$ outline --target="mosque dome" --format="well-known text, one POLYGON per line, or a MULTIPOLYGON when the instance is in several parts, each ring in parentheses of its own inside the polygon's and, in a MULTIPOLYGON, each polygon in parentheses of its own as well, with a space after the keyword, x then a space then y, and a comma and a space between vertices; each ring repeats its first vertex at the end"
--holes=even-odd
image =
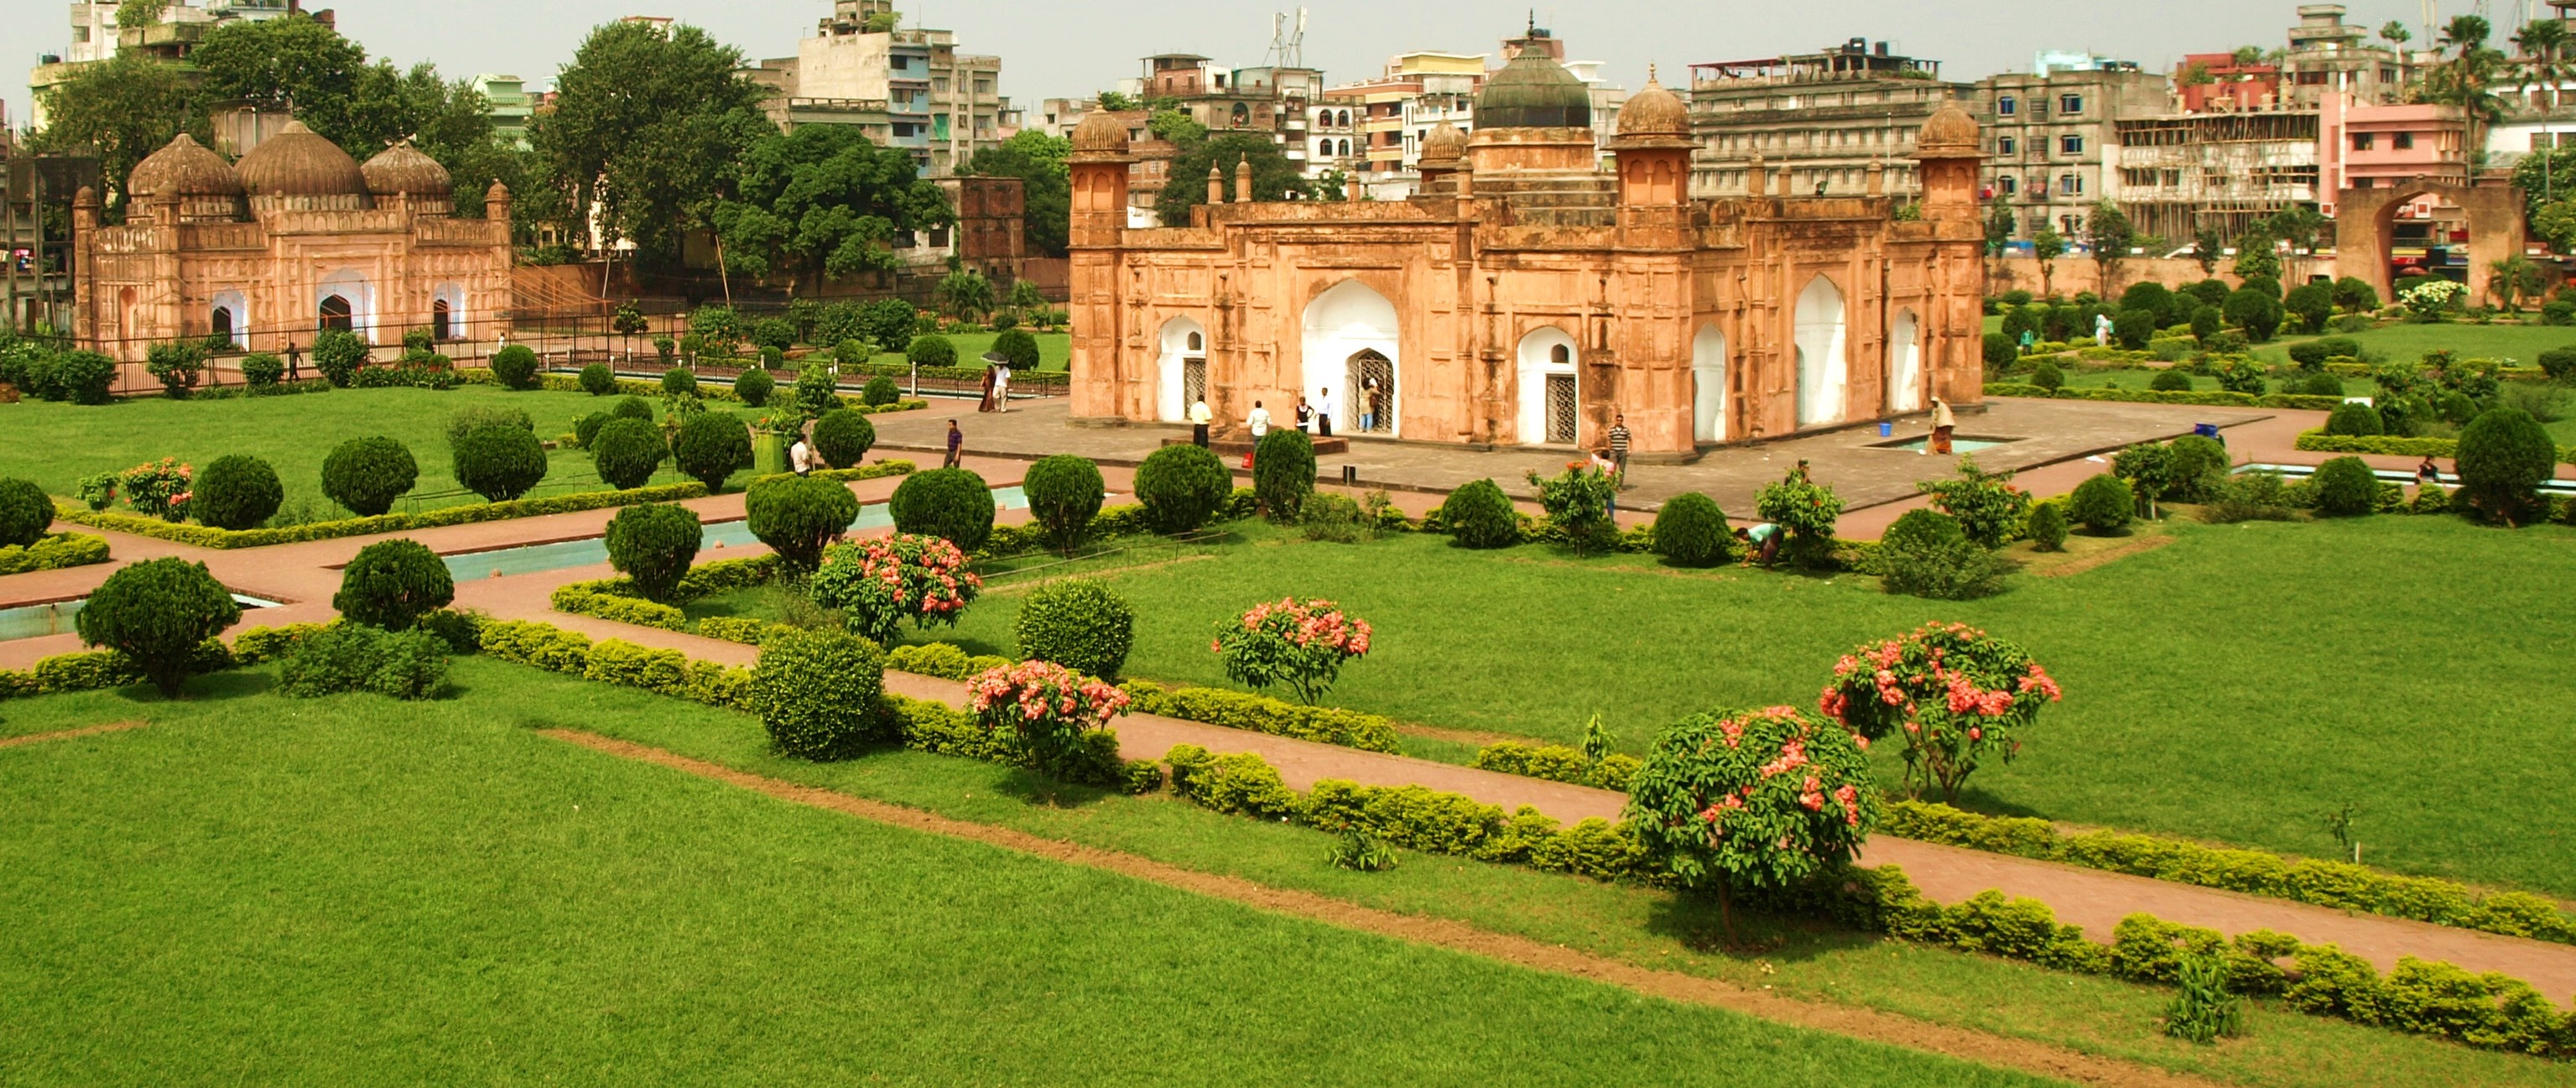
POLYGON ((368 191, 379 197, 390 197, 398 194, 446 200, 452 198, 453 193, 450 174, 445 168, 407 141, 395 144, 367 161, 361 168, 368 191))
POLYGON ((1616 135, 1622 137, 1663 136, 1689 136, 1690 122, 1687 106, 1680 97, 1651 77, 1646 85, 1623 105, 1619 113, 1616 135))
POLYGON ((234 169, 251 197, 314 197, 365 196, 370 186, 358 162, 332 142, 313 132, 300 121, 293 121, 242 158, 234 169))
POLYGON ((219 155, 183 133, 136 165, 129 176, 126 192, 133 198, 158 197, 241 196, 242 185, 232 166, 219 155))
POLYGON ((1980 130, 1976 120, 1957 101, 1953 100, 1943 104, 1924 124, 1916 136, 1916 157, 1973 157, 1981 154, 1980 130))
POLYGON ((1445 121, 1424 138, 1420 146, 1420 161, 1427 163, 1453 163, 1464 158, 1468 145, 1467 134, 1450 123, 1445 121))
POLYGON ((1591 97, 1589 89, 1567 69, 1538 48, 1524 50, 1487 81, 1475 99, 1474 118, 1477 129, 1518 128, 1583 128, 1591 125, 1591 97))
POLYGON ((1096 109, 1088 113, 1071 134, 1071 149, 1075 152, 1103 152, 1115 154, 1125 154, 1129 146, 1127 125, 1111 111, 1096 109))

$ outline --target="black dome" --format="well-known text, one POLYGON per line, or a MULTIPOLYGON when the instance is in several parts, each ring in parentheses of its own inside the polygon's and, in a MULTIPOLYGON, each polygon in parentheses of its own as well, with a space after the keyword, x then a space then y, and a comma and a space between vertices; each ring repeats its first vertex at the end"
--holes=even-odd
POLYGON ((1588 128, 1591 124, 1591 98, 1589 89, 1570 72, 1539 49, 1527 49, 1487 81, 1475 100, 1474 123, 1478 129, 1509 128, 1588 128))

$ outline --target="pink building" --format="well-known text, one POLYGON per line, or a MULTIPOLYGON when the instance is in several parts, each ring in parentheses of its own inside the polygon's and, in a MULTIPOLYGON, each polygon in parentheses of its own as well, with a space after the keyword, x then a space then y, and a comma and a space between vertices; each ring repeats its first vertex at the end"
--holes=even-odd
POLYGON ((2336 194, 2343 189, 2397 188, 2420 183, 2463 185, 2468 175, 2460 111, 2457 107, 2425 104, 2363 105, 2342 94, 2329 94, 2320 101, 2319 154, 2321 212, 2334 215, 2336 194))

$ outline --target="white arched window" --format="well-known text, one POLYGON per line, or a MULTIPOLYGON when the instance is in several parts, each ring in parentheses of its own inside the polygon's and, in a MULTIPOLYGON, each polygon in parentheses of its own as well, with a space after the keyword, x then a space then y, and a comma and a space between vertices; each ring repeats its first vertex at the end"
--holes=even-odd
POLYGON ((1165 323, 1159 337, 1160 352, 1157 371, 1156 410, 1158 419, 1168 422, 1185 422, 1191 403, 1207 394, 1207 370, 1204 329, 1196 320, 1179 316, 1165 323))
POLYGON ((1521 444, 1572 445, 1580 439, 1580 408, 1575 343, 1571 335, 1553 326, 1536 329, 1524 336, 1517 347, 1518 403, 1518 433, 1521 444))
POLYGON ((1796 423, 1800 427, 1838 422, 1843 418, 1847 380, 1845 303, 1843 293, 1826 277, 1819 275, 1801 292, 1796 305, 1794 335, 1797 360, 1796 423))
POLYGON ((1699 442, 1722 442, 1728 439, 1726 414, 1728 405, 1726 338, 1722 330, 1713 322, 1702 327, 1694 337, 1692 356, 1693 398, 1693 438, 1699 442))
POLYGON ((1911 308, 1899 311, 1891 326, 1888 345, 1886 407, 1891 414, 1915 411, 1923 406, 1922 338, 1918 320, 1911 308))

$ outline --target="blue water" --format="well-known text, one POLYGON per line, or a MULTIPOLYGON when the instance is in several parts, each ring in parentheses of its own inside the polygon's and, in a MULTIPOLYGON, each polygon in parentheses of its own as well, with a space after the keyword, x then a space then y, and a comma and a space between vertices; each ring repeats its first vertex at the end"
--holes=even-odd
MULTIPOLYGON (((604 536, 536 545, 450 555, 443 558, 453 577, 460 580, 525 574, 608 563, 604 536)), ((723 549, 759 543, 743 520, 707 524, 702 531, 700 562, 726 558, 723 549)), ((865 530, 893 525, 886 504, 864 505, 851 530, 865 530)), ((1024 509, 1029 505, 1021 487, 1012 486, 994 489, 997 509, 1024 509)))
MULTIPOLYGON (((0 641, 73 633, 75 629, 75 617, 87 603, 84 599, 0 609, 0 641)), ((277 607, 279 603, 233 594, 235 601, 247 608, 277 607)))

